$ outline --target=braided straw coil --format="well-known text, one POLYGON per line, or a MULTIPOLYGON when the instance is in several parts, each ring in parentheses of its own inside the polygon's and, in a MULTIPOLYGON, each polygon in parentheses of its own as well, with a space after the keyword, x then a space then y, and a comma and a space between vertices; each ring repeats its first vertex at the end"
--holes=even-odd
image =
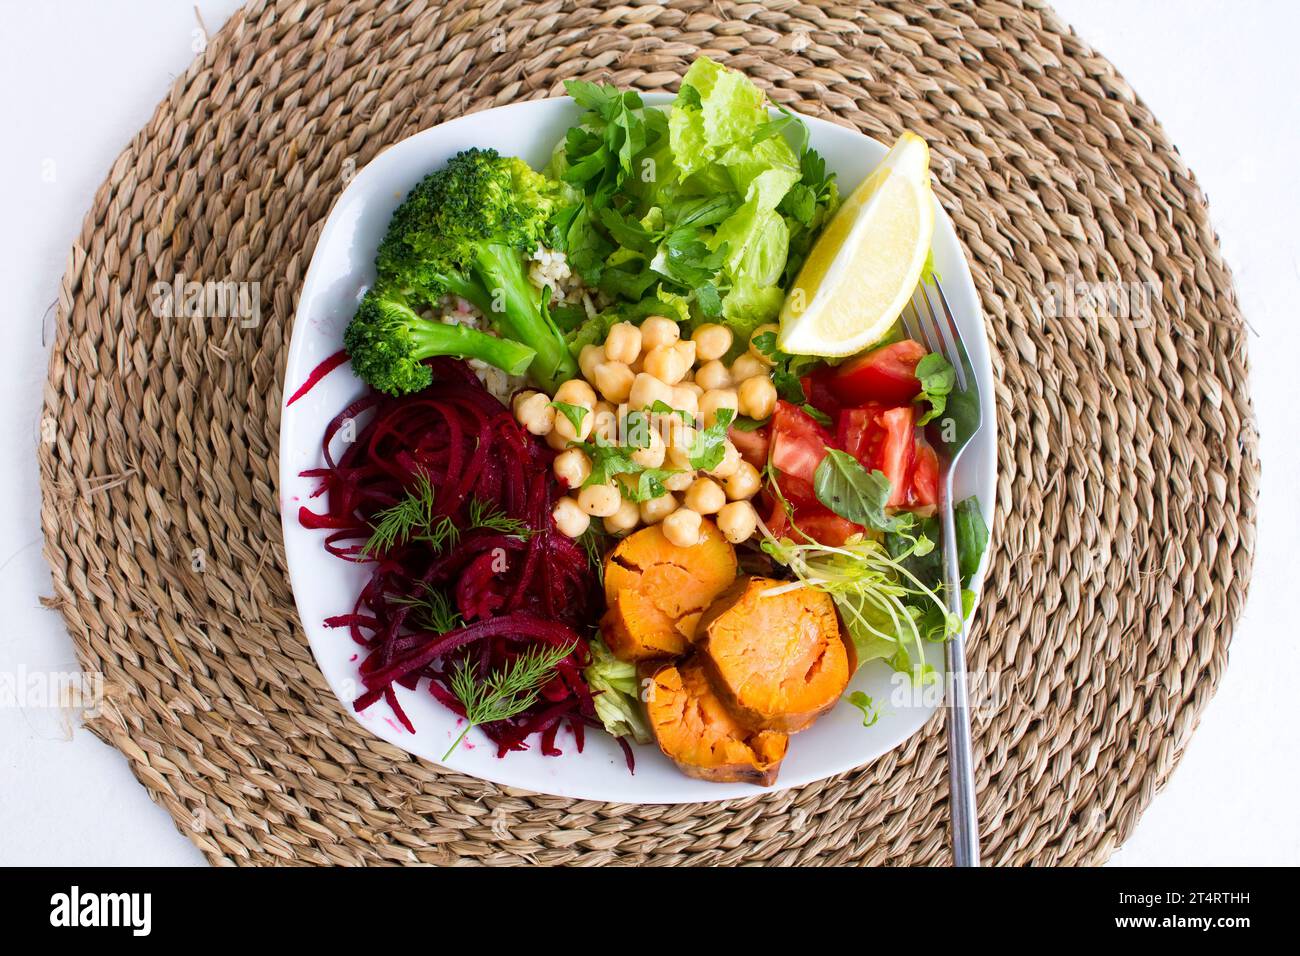
POLYGON ((910 128, 932 144, 938 194, 968 252, 994 355, 999 434, 999 516, 970 666, 1006 677, 1012 694, 973 728, 985 859, 998 864, 1096 864, 1108 858, 1172 771, 1220 677, 1251 569, 1258 467, 1241 318, 1199 188, 1155 120, 1113 68, 1036 1, 740 4, 704 0, 635 3, 258 0, 234 14, 112 166, 72 250, 61 290, 45 402, 47 441, 41 445, 42 518, 55 595, 85 669, 103 672, 106 702, 86 726, 125 755, 139 780, 213 863, 946 864, 946 751, 940 715, 904 745, 859 770, 799 789, 716 805, 624 806, 533 795, 443 771, 366 734, 341 708, 315 666, 297 621, 284 567, 275 478, 284 363, 299 288, 322 224, 352 171, 405 136, 468 111, 563 93, 562 80, 588 77, 646 90, 671 89, 699 52, 743 70, 782 103, 888 141, 910 128), (180 273, 193 280, 258 282, 261 324, 157 318, 150 309, 151 287, 180 273), (1053 289, 1101 282, 1150 283, 1157 291, 1144 317, 1043 312, 1053 289))

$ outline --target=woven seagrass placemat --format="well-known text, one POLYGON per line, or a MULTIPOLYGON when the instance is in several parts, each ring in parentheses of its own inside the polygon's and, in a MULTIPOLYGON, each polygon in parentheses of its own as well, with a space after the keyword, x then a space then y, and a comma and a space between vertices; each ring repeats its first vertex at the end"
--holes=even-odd
POLYGON ((85 668, 104 673, 106 703, 87 726, 125 754, 138 778, 213 863, 947 863, 945 745, 939 716, 906 744, 858 771, 788 792, 714 805, 623 806, 539 796, 444 772, 364 733, 335 700, 315 666, 297 621, 285 573, 275 480, 284 360, 296 298, 320 228, 350 174, 390 143, 464 112, 562 92, 564 78, 604 79, 645 90, 670 89, 701 51, 744 70, 781 102, 888 141, 912 128, 932 144, 939 196, 966 247, 984 306, 993 353, 999 430, 999 514, 971 666, 1010 681, 1007 703, 975 724, 984 855, 989 863, 1100 863, 1121 843, 1176 764, 1222 672, 1251 567, 1258 465, 1241 318, 1199 188, 1153 117, 1114 69, 1044 6, 1030 2, 763 3, 363 2, 263 0, 237 13, 209 44, 113 166, 74 246, 60 294, 40 456, 44 529, 55 594, 85 668), (154 317, 150 290, 176 278, 258 283, 260 324, 154 317), (1135 316, 1076 302, 1095 283, 1156 290, 1135 316))

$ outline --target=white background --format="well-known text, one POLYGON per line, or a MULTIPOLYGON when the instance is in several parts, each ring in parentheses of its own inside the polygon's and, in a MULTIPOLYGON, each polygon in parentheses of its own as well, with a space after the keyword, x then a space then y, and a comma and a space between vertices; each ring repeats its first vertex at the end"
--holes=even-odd
MULTIPOLYGON (((1292 46, 1300 26, 1300 4, 1281 0, 1058 0, 1056 10, 1123 73, 1164 125, 1206 192, 1252 333, 1249 344, 1264 466, 1254 575, 1247 610, 1236 631, 1228 670, 1179 768, 1113 864, 1300 864, 1298 743, 1296 597, 1300 563, 1300 461, 1296 392, 1300 379, 1300 263, 1294 231, 1300 219, 1300 190, 1296 185, 1300 133, 1295 96, 1300 86, 1300 58, 1292 46)), ((192 58, 198 23, 188 0, 0 0, 0 96, 2 100, 0 279, 5 319, 0 374, 0 595, 7 626, 0 630, 0 672, 75 669, 73 649, 58 615, 39 606, 52 587, 40 551, 38 475, 34 461, 52 310, 70 244, 110 164, 192 58)), ((202 857, 131 775, 124 758, 55 711, 0 708, 0 864, 202 864, 202 857)), ((198 11, 213 33, 237 5, 236 0, 199 0, 198 11)))

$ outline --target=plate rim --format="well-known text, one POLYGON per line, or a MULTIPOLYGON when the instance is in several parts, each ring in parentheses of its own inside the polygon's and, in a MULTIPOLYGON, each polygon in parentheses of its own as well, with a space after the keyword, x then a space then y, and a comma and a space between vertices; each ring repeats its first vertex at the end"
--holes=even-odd
MULTIPOLYGON (((387 724, 368 724, 353 710, 351 701, 329 676, 316 644, 325 638, 320 628, 307 627, 290 552, 289 538, 307 530, 299 528, 296 503, 285 497, 299 475, 290 471, 289 439, 297 430, 289 425, 294 414, 284 403, 298 384, 289 373, 300 372, 301 356, 308 348, 308 322, 302 320, 304 305, 311 306, 321 280, 317 273, 325 267, 322 252, 342 225, 338 213, 353 199, 352 192, 365 193, 399 152, 415 150, 416 144, 460 126, 483 122, 492 115, 557 109, 563 103, 578 115, 578 108, 570 96, 533 99, 467 113, 416 132, 382 148, 364 167, 360 168, 331 204, 298 292, 281 396, 277 478, 287 574, 301 631, 307 639, 315 665, 354 726, 440 768, 495 784, 564 798, 650 805, 717 802, 770 794, 815 783, 856 770, 903 745, 920 733, 942 703, 942 696, 929 708, 930 713, 905 736, 845 767, 808 777, 779 779, 770 787, 742 784, 707 784, 709 791, 676 797, 660 794, 651 799, 594 794, 590 788, 564 786, 557 774, 521 782, 517 774, 505 774, 509 780, 474 769, 449 765, 409 746, 410 733, 399 734, 387 724)), ((943 224, 951 235, 961 262, 960 276, 944 275, 945 286, 957 279, 983 333, 975 344, 967 342, 981 388, 982 426, 989 431, 986 467, 972 484, 991 490, 987 500, 979 500, 987 525, 993 530, 997 512, 997 419, 993 395, 995 383, 987 334, 987 323, 970 268, 970 261, 957 229, 935 195, 936 224, 943 224)), ((808 125, 814 146, 819 128, 861 138, 882 151, 889 147, 854 127, 798 113, 808 125)), ((974 579, 975 603, 970 620, 975 621, 982 602, 983 585, 992 550, 986 549, 974 579)), ((671 102, 672 93, 642 93, 644 104, 655 107, 671 102)), ((571 755, 567 750, 565 756, 549 759, 548 764, 560 768, 571 755)), ((682 775, 682 787, 700 783, 682 775)), ((509 755, 491 766, 509 764, 509 755)), ((337 559, 320 549, 322 558, 337 559)))

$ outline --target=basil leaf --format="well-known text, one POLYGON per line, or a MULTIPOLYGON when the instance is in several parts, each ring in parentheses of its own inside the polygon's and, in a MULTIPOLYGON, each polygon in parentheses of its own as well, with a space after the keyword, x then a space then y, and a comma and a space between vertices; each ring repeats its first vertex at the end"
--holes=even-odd
POLYGON ((586 407, 563 402, 550 402, 551 406, 559 411, 570 421, 576 434, 580 434, 582 430, 582 425, 589 411, 586 407))
POLYGON ((924 425, 940 416, 946 408, 947 397, 951 393, 956 381, 955 371, 951 364, 939 353, 929 353, 921 359, 916 368, 916 376, 921 383, 922 390, 915 400, 918 402, 927 401, 931 407, 918 419, 917 424, 924 425))
POLYGON ((911 524, 910 516, 886 516, 885 509, 891 491, 889 479, 878 469, 868 473, 858 461, 850 455, 837 449, 828 449, 826 455, 818 465, 814 473, 814 492, 820 502, 838 515, 865 527, 883 531, 894 531, 911 524))
POLYGON ((958 560, 963 586, 968 585, 978 568, 989 539, 989 530, 984 521, 977 499, 973 496, 965 499, 954 507, 954 518, 958 555, 958 560))
POLYGON ((902 566, 924 585, 935 591, 942 587, 944 578, 944 553, 942 547, 936 547, 935 543, 941 541, 941 523, 937 515, 917 519, 913 528, 887 534, 884 543, 891 558, 899 560, 902 566), (924 542, 923 546, 914 548, 914 543, 924 542), (899 558, 906 553, 907 558, 899 558))

